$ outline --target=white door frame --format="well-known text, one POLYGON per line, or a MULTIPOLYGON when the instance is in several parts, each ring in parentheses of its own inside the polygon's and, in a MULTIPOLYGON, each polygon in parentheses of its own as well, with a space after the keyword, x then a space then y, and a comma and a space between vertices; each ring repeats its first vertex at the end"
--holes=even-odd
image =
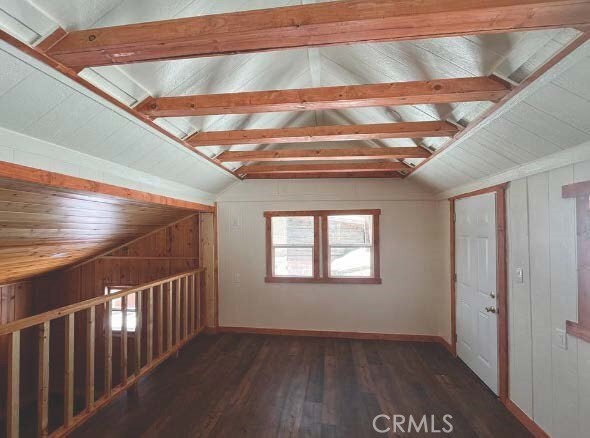
POLYGON ((497 261, 497 285, 498 319, 498 387, 500 400, 506 403, 508 399, 508 375, 509 371, 508 352, 508 337, 507 314, 508 310, 507 291, 507 274, 506 263, 507 259, 506 242, 506 198, 505 191, 508 184, 503 184, 449 198, 450 204, 450 230, 451 280, 451 348, 453 355, 457 355, 456 343, 457 339, 456 330, 456 287, 455 282, 456 278, 455 255, 455 201, 459 199, 489 193, 496 193, 497 261))

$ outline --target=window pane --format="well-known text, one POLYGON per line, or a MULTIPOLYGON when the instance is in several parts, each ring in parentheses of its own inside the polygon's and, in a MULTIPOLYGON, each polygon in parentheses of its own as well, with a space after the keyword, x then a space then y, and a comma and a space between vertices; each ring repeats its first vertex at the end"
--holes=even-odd
MULTIPOLYGON (((123 312, 119 310, 113 310, 111 313, 111 325, 113 331, 121 331, 122 329, 123 312)), ((127 311, 127 331, 134 332, 136 328, 136 313, 127 311)))
POLYGON ((341 216, 328 216, 328 232, 330 245, 372 245, 372 236, 373 216, 369 215, 346 215, 341 216))
POLYGON ((330 250, 331 263, 330 268, 330 277, 372 277, 371 266, 371 248, 365 247, 341 247, 335 248, 331 247, 330 250))
POLYGON ((313 277, 313 248, 275 248, 274 253, 274 276, 313 277))
POLYGON ((121 310, 122 308, 122 299, 120 298, 116 298, 111 301, 112 305, 112 309, 121 310))
POLYGON ((133 293, 129 295, 127 295, 127 308, 131 310, 135 310, 136 308, 136 295, 133 293))
POLYGON ((273 245, 313 245, 314 237, 314 217, 275 217, 271 218, 272 230, 272 241, 273 245))

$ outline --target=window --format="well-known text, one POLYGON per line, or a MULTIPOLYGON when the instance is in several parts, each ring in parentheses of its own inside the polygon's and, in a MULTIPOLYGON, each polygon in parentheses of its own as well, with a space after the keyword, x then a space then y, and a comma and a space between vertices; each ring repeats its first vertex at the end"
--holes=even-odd
MULTIPOLYGON (((123 325, 123 317, 122 298, 117 298, 112 300, 111 315, 111 327, 114 332, 121 332, 123 325)), ((136 326, 136 294, 132 293, 126 297, 127 299, 126 326, 127 332, 135 332, 136 326)), ((112 295, 127 289, 133 286, 107 286, 105 289, 105 295, 112 295)))
POLYGON ((356 210, 354 211, 309 211, 287 212, 265 212, 266 221, 267 257, 266 282, 365 283, 381 283, 379 264, 379 220, 380 210, 356 210))

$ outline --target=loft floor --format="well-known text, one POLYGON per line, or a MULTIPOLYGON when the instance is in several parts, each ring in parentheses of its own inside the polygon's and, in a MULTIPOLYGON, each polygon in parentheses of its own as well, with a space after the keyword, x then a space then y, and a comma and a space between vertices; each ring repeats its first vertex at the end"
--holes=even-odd
MULTIPOLYGON (((120 397, 73 433, 73 437, 263 437, 295 436, 300 437, 345 437, 388 436, 372 431, 373 417, 381 413, 411 415, 415 418, 433 414, 438 417, 437 428, 443 428, 442 415, 453 415, 454 437, 531 437, 523 427, 459 360, 455 359, 440 345, 402 342, 337 340, 333 339, 224 334, 201 337, 139 384, 137 393, 120 397)), ((424 436, 406 433, 401 436, 424 436)))

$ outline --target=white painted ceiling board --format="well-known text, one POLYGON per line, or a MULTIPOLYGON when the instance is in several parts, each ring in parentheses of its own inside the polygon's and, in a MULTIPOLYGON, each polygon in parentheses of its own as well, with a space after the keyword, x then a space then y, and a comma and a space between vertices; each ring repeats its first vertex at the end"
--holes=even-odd
MULTIPOLYGON (((105 67, 92 69, 105 80, 100 86, 127 103, 142 99, 145 92, 158 96, 298 88, 317 86, 345 85, 486 75, 496 72, 521 80, 577 35, 574 30, 554 30, 384 43, 325 47, 312 50, 296 50, 105 67)), ((521 104, 461 141, 460 147, 446 151, 411 177, 441 190, 527 162, 577 144, 590 132, 588 77, 588 60, 567 71, 521 104)), ((84 104, 74 97, 67 97, 31 125, 28 135, 34 135, 33 130, 48 136, 50 123, 61 125, 66 117, 58 117, 55 113, 73 114, 71 119, 83 126, 78 129, 57 127, 52 139, 56 142, 146 171, 163 178, 174 178, 209 189, 230 184, 233 178, 218 172, 209 164, 196 171, 188 160, 189 151, 170 148, 170 141, 157 136, 126 133, 132 125, 112 119, 98 111, 96 116, 106 132, 99 132, 96 125, 76 113, 84 104), (212 176, 212 181, 199 180, 212 176)), ((250 115, 230 115, 160 119, 156 122, 180 138, 200 130, 221 130, 271 128, 325 124, 353 124, 442 119, 469 122, 489 106, 489 101, 441 105, 424 105, 295 113, 277 113, 250 115)), ((78 29, 307 3, 313 0, 169 0, 99 0, 90 2, 66 0, 27 0, 65 29, 78 29)), ((353 143, 366 145, 407 146, 416 145, 409 139, 353 143)), ((304 147, 300 145, 237 145, 230 150, 250 150, 263 148, 304 147)), ((444 139, 423 139, 424 146, 437 148, 446 143, 444 139)), ((209 154, 216 154, 229 148, 202 148, 209 154)), ((6 92, 19 77, 7 78, 6 92)), ((37 114, 25 106, 22 111, 34 118, 37 114)), ((422 159, 409 159, 417 165, 422 159)))

